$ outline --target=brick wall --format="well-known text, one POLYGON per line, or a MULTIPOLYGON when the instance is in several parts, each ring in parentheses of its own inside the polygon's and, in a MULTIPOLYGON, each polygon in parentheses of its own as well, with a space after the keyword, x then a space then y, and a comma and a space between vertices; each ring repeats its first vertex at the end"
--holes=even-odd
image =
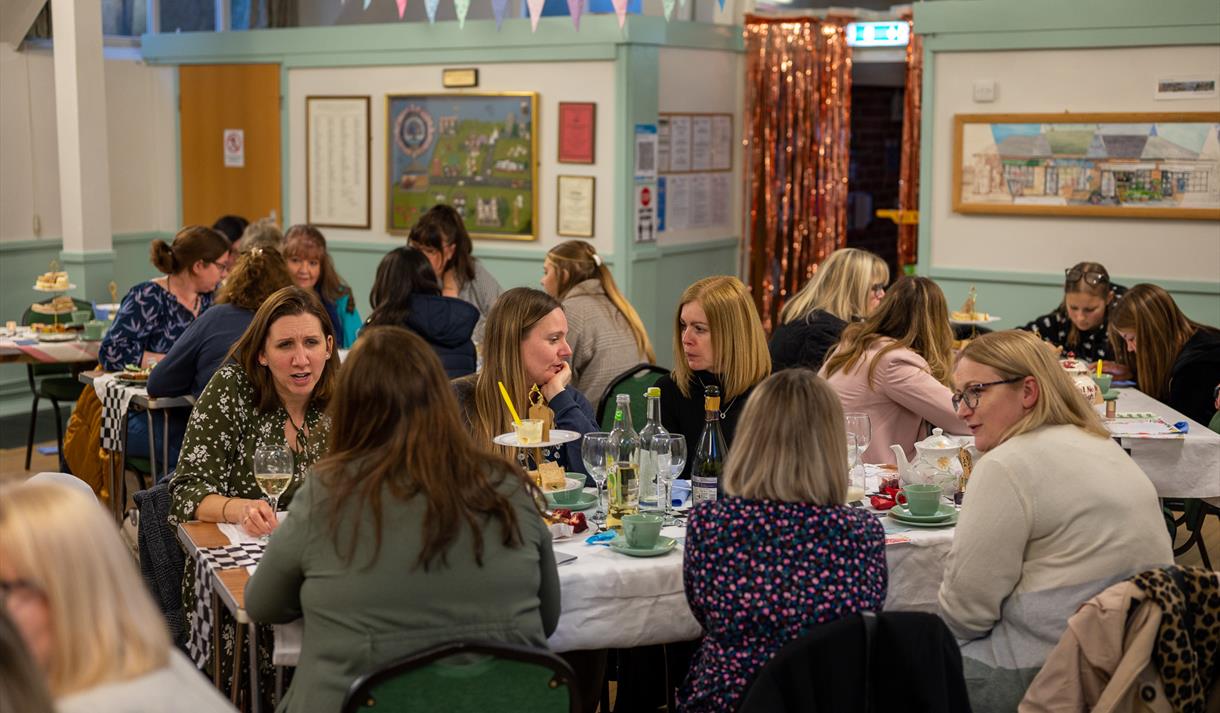
POLYGON ((873 218, 877 209, 898 208, 898 188, 901 154, 903 89, 895 87, 853 85, 852 104, 847 245, 876 253, 889 263, 892 277, 897 275, 897 226, 889 220, 873 218))

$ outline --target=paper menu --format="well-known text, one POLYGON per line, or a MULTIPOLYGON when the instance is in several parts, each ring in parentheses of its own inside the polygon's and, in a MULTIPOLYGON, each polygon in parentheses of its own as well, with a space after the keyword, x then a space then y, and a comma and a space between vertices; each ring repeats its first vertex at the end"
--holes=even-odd
POLYGON ((1183 439, 1186 435, 1175 428, 1154 413, 1120 413, 1116 418, 1105 420, 1104 424, 1112 436, 1127 438, 1170 439, 1183 439))

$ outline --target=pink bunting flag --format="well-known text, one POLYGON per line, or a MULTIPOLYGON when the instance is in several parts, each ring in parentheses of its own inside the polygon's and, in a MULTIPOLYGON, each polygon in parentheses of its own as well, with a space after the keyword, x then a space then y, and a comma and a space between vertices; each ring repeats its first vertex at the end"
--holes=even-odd
POLYGON ((615 11, 618 18, 618 23, 621 30, 624 26, 628 7, 629 0, 612 0, 615 11))
POLYGON ((531 22, 532 31, 536 32, 545 0, 527 0, 527 4, 531 22))
POLYGON ((425 0, 425 7, 427 16, 430 23, 435 24, 435 17, 439 2, 439 0, 425 0))
POLYGON ((470 5, 470 0, 454 0, 454 4, 460 28, 464 28, 464 24, 470 5))
POLYGON ((498 32, 500 30, 505 17, 508 4, 508 0, 492 0, 493 12, 498 32))
POLYGON ((585 6, 584 0, 567 0, 568 9, 573 21, 575 29, 579 32, 580 18, 585 6))
POLYGON ((403 19, 408 2, 408 0, 396 0, 399 18, 403 19))
POLYGON ((668 23, 671 18, 676 4, 675 0, 663 0, 664 15, 668 23))

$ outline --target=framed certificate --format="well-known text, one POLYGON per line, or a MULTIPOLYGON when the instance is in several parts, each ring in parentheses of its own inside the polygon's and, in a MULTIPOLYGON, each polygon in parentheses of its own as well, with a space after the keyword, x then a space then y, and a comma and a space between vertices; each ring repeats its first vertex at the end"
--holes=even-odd
POLYGON ((324 227, 370 228, 370 98, 366 96, 308 96, 306 102, 306 221, 324 227))
POLYGON ((596 104, 592 102, 560 102, 558 120, 559 129, 558 154, 557 162, 566 163, 595 164, 595 126, 596 104))
POLYGON ((584 176, 559 175, 557 179, 557 234, 561 236, 591 238, 594 234, 595 198, 595 177, 584 176))

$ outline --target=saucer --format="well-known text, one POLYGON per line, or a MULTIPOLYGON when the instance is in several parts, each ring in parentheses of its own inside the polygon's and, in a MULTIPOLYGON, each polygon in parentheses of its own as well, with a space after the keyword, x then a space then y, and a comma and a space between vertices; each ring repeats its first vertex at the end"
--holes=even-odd
POLYGON ((528 444, 519 443, 515 432, 504 433, 494 437, 493 442, 499 445, 517 448, 546 448, 561 445, 581 438, 582 434, 574 431, 555 429, 550 429, 550 440, 528 444))
POLYGON ((550 493, 546 493, 546 503, 552 508, 560 508, 567 509, 574 512, 583 511, 596 507, 598 500, 597 495, 593 493, 582 493, 577 502, 572 504, 561 504, 556 502, 553 498, 550 493))
POLYGON ((626 541, 625 536, 620 536, 611 541, 609 545, 611 549, 622 554, 637 557, 650 557, 662 555, 667 553, 675 548, 677 543, 676 539, 662 535, 658 537, 657 543, 651 548, 633 548, 628 546, 626 541))
POLYGON ((897 522, 910 527, 931 528, 935 528, 946 527, 955 525, 958 520, 958 514, 955 510, 952 515, 947 519, 939 522, 922 522, 904 519, 895 515, 892 509, 890 511, 890 517, 897 522))
POLYGON ((906 506, 899 504, 895 505, 890 511, 895 519, 908 522, 931 523, 937 523, 942 522, 950 518, 956 511, 952 506, 943 503, 939 505, 937 512, 930 515, 916 515, 910 512, 906 506))

